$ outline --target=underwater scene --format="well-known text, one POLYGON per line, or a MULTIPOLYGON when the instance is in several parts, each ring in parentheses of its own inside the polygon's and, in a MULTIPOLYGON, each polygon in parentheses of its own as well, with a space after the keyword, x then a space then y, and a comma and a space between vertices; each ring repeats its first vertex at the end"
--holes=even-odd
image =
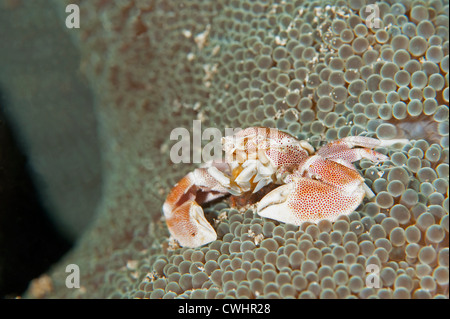
MULTIPOLYGON (((0 298, 76 299, 449 299, 449 0, 96 0, 0 0, 0 285, 0 298)), ((251 313, 271 313, 268 305, 246 309, 251 313)), ((177 313, 201 313, 204 309, 186 306, 177 313)))

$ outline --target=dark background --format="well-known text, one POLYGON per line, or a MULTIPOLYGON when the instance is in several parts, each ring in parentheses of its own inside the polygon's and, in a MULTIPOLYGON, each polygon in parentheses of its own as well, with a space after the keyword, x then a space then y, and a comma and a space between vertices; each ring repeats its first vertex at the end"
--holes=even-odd
POLYGON ((22 153, 14 135, 4 115, 2 106, 7 102, 0 92, 0 298, 14 298, 21 295, 26 289, 30 281, 43 273, 66 252, 70 249, 71 243, 61 236, 50 221, 40 202, 35 188, 29 174, 26 155, 22 153))

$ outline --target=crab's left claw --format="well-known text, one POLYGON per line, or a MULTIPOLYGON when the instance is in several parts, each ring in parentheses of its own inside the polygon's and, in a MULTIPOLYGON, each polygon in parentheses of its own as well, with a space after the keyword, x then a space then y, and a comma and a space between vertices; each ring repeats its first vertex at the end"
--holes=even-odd
POLYGON ((192 248, 201 246, 211 242, 217 239, 217 236, 215 231, 211 225, 206 219, 202 208, 196 202, 191 200, 184 203, 175 209, 172 214, 166 216, 166 221, 169 231, 174 238, 179 242, 181 246, 192 248))
POLYGON ((170 234, 179 242, 180 246, 193 248, 201 246, 216 240, 217 236, 215 231, 205 217, 203 210, 200 204, 206 203, 218 198, 222 197, 228 194, 227 189, 215 178, 208 171, 216 172, 214 174, 220 174, 213 169, 221 168, 220 163, 210 163, 209 167, 199 168, 189 173, 184 177, 172 188, 163 205, 163 212, 170 234))
POLYGON ((300 177, 289 183, 279 187, 267 194, 257 205, 257 212, 260 216, 295 225, 300 225, 305 222, 317 223, 324 218, 334 222, 340 215, 349 214, 360 204, 365 194, 363 188, 357 187, 354 191, 350 193, 322 181, 309 178, 300 177))

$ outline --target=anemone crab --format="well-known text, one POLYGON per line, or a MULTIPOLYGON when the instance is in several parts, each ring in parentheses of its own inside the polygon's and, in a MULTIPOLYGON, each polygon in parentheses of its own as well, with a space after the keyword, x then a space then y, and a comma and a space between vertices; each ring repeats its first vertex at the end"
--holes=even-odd
POLYGON ((218 239, 214 229, 206 219, 200 205, 230 194, 238 196, 259 191, 268 184, 283 184, 266 194, 256 205, 256 213, 263 217, 298 226, 305 222, 317 223, 324 218, 334 222, 340 215, 352 213, 367 195, 371 199, 374 195, 352 163, 364 158, 376 163, 387 160, 387 156, 372 150, 374 147, 389 146, 402 140, 383 140, 360 136, 352 136, 333 141, 319 148, 317 153, 307 141, 299 140, 287 133, 274 129, 262 127, 250 127, 230 136, 222 137, 222 146, 225 153, 224 160, 207 163, 186 175, 172 188, 163 205, 163 211, 170 234, 181 246, 195 248, 206 244, 218 239))

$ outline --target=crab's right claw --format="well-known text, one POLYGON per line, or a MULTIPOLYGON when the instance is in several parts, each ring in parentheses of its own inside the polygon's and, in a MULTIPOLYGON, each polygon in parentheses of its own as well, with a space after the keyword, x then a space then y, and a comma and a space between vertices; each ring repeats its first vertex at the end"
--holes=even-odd
POLYGON ((202 208, 194 201, 190 200, 177 207, 168 217, 166 214, 166 222, 170 233, 179 243, 183 247, 195 248, 206 244, 216 240, 217 238, 216 232, 206 219, 202 208))
POLYGON ((347 193, 336 187, 318 180, 302 177, 275 189, 265 196, 257 205, 257 212, 260 216, 299 226, 305 222, 317 223, 324 218, 334 222, 341 214, 348 215, 360 204, 364 195, 364 189, 359 187, 351 193, 347 193))

